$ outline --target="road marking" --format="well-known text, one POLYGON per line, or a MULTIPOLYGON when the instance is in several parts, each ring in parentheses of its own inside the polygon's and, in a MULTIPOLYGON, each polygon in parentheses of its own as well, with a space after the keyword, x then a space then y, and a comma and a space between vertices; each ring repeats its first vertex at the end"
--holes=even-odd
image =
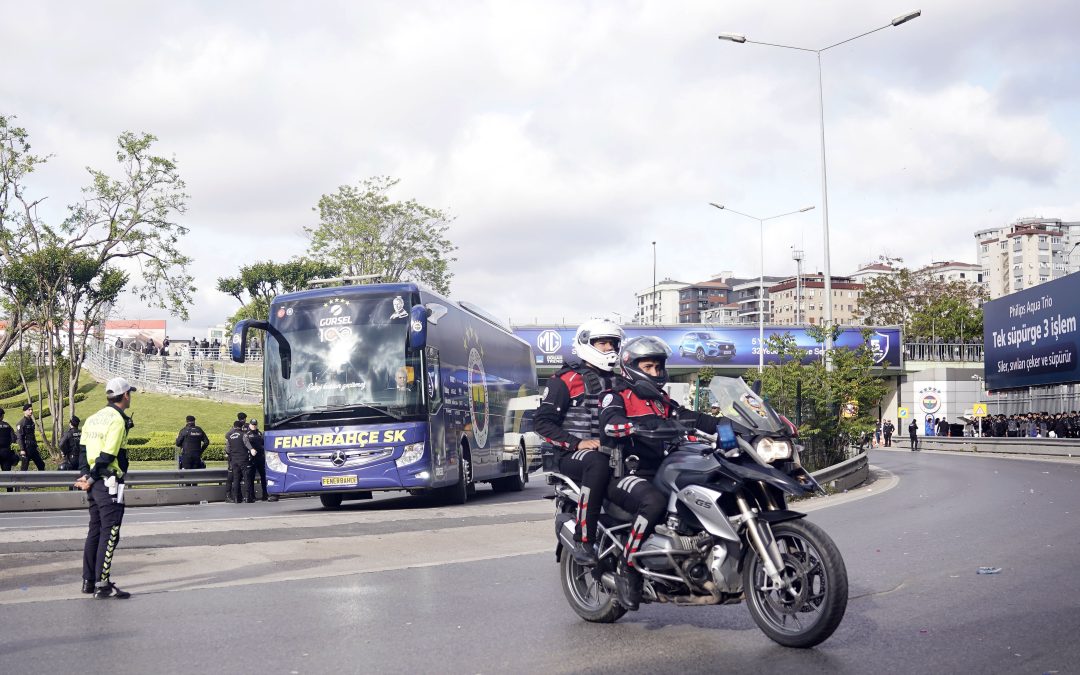
MULTIPOLYGON (((1051 455, 1037 455, 971 451, 959 451, 928 449, 919 449, 919 453, 972 457, 991 458, 1026 461, 1033 461, 1066 464, 1080 464, 1080 456, 1066 457, 1051 455)), ((911 454, 915 451, 901 448, 875 448, 874 452, 881 451, 907 454, 911 454)))

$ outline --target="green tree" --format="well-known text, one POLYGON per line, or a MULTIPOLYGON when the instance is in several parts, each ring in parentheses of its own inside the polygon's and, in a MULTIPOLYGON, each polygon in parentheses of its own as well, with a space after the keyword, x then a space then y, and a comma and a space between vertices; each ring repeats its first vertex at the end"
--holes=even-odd
MULTIPOLYGON (((978 285, 961 280, 948 281, 936 278, 928 271, 913 271, 900 266, 895 274, 878 276, 868 281, 859 301, 859 308, 870 325, 900 325, 906 335, 912 336, 972 339, 982 337, 982 305, 988 298, 986 291, 978 285)), ((882 258, 883 262, 892 264, 902 262, 900 258, 882 258)))
POLYGON ((363 181, 359 186, 341 186, 335 193, 321 196, 316 209, 319 214, 318 226, 304 228, 310 238, 309 253, 314 259, 340 264, 345 274, 352 276, 379 275, 381 281, 392 282, 410 279, 424 283, 441 293, 448 293, 451 276, 448 265, 456 259, 450 256, 457 249, 446 236, 451 219, 445 212, 421 205, 414 200, 392 201, 387 193, 400 181, 387 177, 373 177, 363 181))
POLYGON ((341 266, 311 259, 298 258, 287 262, 257 261, 241 267, 238 275, 234 277, 222 277, 217 280, 217 290, 233 297, 241 304, 241 308, 227 322, 230 327, 242 319, 267 319, 271 302, 278 294, 303 290, 314 279, 332 277, 341 274, 341 266))

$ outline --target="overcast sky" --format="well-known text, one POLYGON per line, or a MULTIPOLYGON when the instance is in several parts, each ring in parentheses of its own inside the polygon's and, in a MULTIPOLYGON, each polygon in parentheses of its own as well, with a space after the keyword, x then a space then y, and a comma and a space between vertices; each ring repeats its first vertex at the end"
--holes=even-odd
MULTIPOLYGON (((185 243, 199 290, 187 324, 168 316, 172 336, 200 335, 237 308, 235 300, 215 290, 216 279, 255 259, 285 260, 306 250, 302 227, 315 224, 318 197, 370 175, 390 175, 401 180, 393 195, 452 212, 451 238, 458 246, 451 294, 515 322, 576 320, 613 312, 632 317, 635 291, 652 285, 652 241, 656 239, 657 275, 693 283, 726 269, 745 277, 759 274, 757 223, 707 206, 714 201, 762 218, 812 205, 816 210, 766 223, 765 274, 794 274, 792 246, 804 248, 806 271, 822 270, 823 250, 816 59, 812 53, 717 41, 718 32, 741 32, 750 39, 818 49, 879 26, 919 5, 881 1, 486 2, 0 2, 4 73, 0 81, 0 109, 30 131, 36 151, 56 155, 31 185, 60 214, 87 182, 85 166, 112 169, 115 138, 123 130, 152 132, 159 151, 175 157, 190 194, 185 243)), ((911 267, 946 259, 976 262, 973 232, 1030 215, 1080 220, 1078 142, 1080 79, 1080 4, 1069 0, 926 2, 921 18, 830 50, 823 57, 832 273, 847 274, 882 254, 901 256, 911 267)), ((121 310, 125 318, 167 318, 131 300, 121 310)))

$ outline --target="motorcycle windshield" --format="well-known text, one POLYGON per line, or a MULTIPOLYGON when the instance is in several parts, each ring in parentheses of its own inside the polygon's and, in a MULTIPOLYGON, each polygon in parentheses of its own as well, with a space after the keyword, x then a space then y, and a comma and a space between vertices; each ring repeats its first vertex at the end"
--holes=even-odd
POLYGON ((762 434, 782 433, 786 432, 786 427, 773 409, 740 378, 713 377, 708 388, 715 406, 719 407, 721 415, 749 427, 762 434))

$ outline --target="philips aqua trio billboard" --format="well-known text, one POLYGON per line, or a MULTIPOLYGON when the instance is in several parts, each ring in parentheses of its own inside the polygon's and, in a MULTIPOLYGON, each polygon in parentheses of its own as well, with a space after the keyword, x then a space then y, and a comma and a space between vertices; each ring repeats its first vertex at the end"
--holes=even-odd
POLYGON ((1080 313, 1080 273, 1076 273, 989 302, 984 305, 984 366, 987 389, 995 390, 1080 381, 1077 360, 1078 317, 1080 313))
MULTIPOLYGON (((627 338, 650 334, 665 341, 673 352, 667 365, 679 367, 700 367, 705 366, 743 368, 757 366, 759 333, 757 326, 710 326, 690 325, 683 327, 667 326, 634 326, 625 328, 627 338)), ((560 367, 573 357, 571 351, 575 328, 556 326, 515 327, 514 334, 531 344, 537 367, 560 367)), ((872 351, 877 365, 883 368, 901 368, 900 329, 896 327, 870 329, 872 333, 864 340, 861 327, 845 328, 835 342, 838 348, 854 349, 864 344, 872 351)), ((773 335, 791 334, 798 347, 808 352, 807 360, 819 359, 823 348, 805 329, 775 326, 764 328, 765 343, 773 335)), ((765 364, 779 363, 778 355, 767 350, 764 356, 765 364)))

